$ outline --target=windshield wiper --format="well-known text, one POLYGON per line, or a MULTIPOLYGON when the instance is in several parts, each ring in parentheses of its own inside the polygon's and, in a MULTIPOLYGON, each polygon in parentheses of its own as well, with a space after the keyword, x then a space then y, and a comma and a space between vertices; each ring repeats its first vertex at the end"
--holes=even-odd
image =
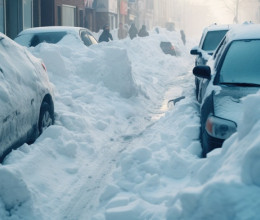
POLYGON ((219 84, 223 85, 234 86, 249 87, 260 87, 260 84, 254 83, 246 83, 232 82, 231 83, 227 82, 223 82, 219 84))

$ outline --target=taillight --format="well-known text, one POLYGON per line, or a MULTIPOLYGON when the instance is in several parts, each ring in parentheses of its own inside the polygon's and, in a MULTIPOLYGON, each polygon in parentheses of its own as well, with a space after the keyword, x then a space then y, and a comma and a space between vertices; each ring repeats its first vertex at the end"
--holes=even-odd
POLYGON ((175 50, 174 46, 171 46, 171 50, 175 50))
POLYGON ((41 64, 44 70, 47 72, 47 70, 45 64, 42 62, 41 64))

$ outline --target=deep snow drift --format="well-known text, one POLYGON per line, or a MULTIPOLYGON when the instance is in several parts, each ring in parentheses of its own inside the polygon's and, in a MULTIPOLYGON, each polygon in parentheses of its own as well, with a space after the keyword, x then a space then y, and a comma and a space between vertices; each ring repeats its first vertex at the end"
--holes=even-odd
POLYGON ((162 30, 160 35, 152 33, 150 37, 104 43, 87 48, 67 37, 57 45, 42 44, 31 50, 34 55, 43 59, 47 67, 50 79, 55 88, 56 108, 56 123, 45 131, 33 145, 24 145, 10 154, 0 168, 0 219, 78 219, 101 220, 122 220, 203 219, 257 219, 260 213, 260 172, 260 139, 258 135, 260 131, 260 95, 252 95, 243 101, 244 115, 235 134, 225 142, 223 148, 213 151, 207 159, 200 159, 201 148, 199 141, 199 106, 194 97, 194 78, 190 72, 195 58, 189 55, 189 50, 194 44, 183 46, 178 33, 172 33, 162 30), (163 54, 159 46, 160 41, 166 38, 171 39, 178 47, 181 52, 180 58, 163 54), (167 101, 183 95, 187 97, 167 109, 167 101))

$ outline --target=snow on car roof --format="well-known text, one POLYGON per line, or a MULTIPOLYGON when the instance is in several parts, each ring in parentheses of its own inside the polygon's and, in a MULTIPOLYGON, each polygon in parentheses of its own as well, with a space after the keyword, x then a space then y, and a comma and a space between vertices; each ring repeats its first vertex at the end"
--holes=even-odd
POLYGON ((229 41, 234 40, 251 39, 260 39, 260 26, 259 24, 245 23, 247 24, 238 25, 233 28, 228 32, 226 36, 229 41))
POLYGON ((73 33, 80 31, 78 30, 84 29, 88 30, 90 32, 88 29, 80 27, 61 26, 50 26, 46 27, 41 27, 31 28, 23 30, 20 34, 37 33, 42 32, 40 33, 47 32, 57 32, 57 31, 61 32, 63 31, 72 33, 75 32, 73 33))
POLYGON ((204 32, 207 31, 211 31, 224 30, 228 30, 233 26, 231 25, 227 25, 229 24, 224 25, 220 25, 214 24, 212 25, 211 25, 205 28, 204 31, 204 32))

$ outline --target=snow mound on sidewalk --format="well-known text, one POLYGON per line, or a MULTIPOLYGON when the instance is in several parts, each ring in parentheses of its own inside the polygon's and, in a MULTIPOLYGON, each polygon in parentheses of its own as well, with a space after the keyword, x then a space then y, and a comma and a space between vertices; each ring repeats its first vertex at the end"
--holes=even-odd
POLYGON ((247 96, 243 102, 243 117, 238 126, 238 132, 225 142, 222 149, 218 149, 212 152, 195 174, 193 184, 182 191, 175 199, 175 201, 169 209, 167 219, 227 219, 257 219, 260 214, 260 172, 260 138, 258 134, 260 133, 260 121, 259 117, 260 111, 260 94, 247 96))
MULTIPOLYGON (((144 135, 144 139, 139 139, 132 143, 132 147, 124 151, 117 163, 117 169, 113 175, 113 185, 108 185, 100 198, 103 198, 111 188, 115 189, 113 194, 105 197, 106 199, 100 199, 100 206, 104 208, 104 216, 98 215, 93 216, 92 220, 111 219, 115 220, 128 219, 134 220, 149 219, 160 220, 165 218, 168 207, 167 204, 171 202, 179 191, 189 183, 191 171, 194 165, 194 159, 200 155, 201 151, 200 145, 198 140, 199 134, 199 110, 197 104, 188 98, 179 103, 175 107, 173 111, 169 112, 146 131, 144 135), (187 124, 187 120, 190 120, 191 124, 187 124)), ((186 93, 191 93, 193 89, 189 89, 186 93)), ((193 83, 188 81, 188 84, 193 83)))
POLYGON ((89 47, 83 46, 72 37, 71 36, 67 36, 58 43, 53 45, 44 43, 35 48, 31 48, 31 50, 37 57, 42 58, 50 73, 57 74, 61 77, 78 77, 82 80, 93 84, 102 83, 106 87, 112 91, 117 92, 124 98, 128 98, 137 94, 137 89, 132 74, 131 65, 125 49, 114 47, 107 47, 103 45, 93 45, 89 47))
POLYGON ((24 215, 29 215, 25 212, 28 212, 30 209, 30 216, 31 218, 35 218, 34 214, 33 216, 31 194, 26 184, 23 180, 21 175, 17 172, 10 169, 6 169, 5 167, 0 167, 0 210, 1 208, 0 215, 0 219, 6 219, 8 215, 10 218, 7 219, 9 219, 23 219, 24 215), (17 213, 18 209, 20 211, 17 213))
POLYGON ((217 149, 210 153, 206 159, 200 159, 201 147, 198 140, 199 134, 199 111, 195 104, 190 100, 185 99, 176 105, 173 111, 168 113, 146 132, 146 140, 134 142, 135 147, 124 152, 118 162, 117 169, 113 175, 114 179, 113 185, 109 185, 102 195, 108 195, 107 191, 113 187, 113 193, 106 197, 106 201, 100 199, 100 205, 104 210, 103 214, 93 216, 92 220, 118 220, 130 217, 133 220, 145 219, 190 220, 211 219, 215 220, 222 219, 235 219, 239 220, 246 219, 257 219, 260 214, 260 175, 259 171, 260 167, 260 118, 260 94, 247 96, 243 101, 243 117, 238 126, 238 132, 224 142, 223 148, 217 149), (192 124, 187 124, 187 121, 192 121, 192 124), (173 133, 170 127, 175 128, 173 133))

